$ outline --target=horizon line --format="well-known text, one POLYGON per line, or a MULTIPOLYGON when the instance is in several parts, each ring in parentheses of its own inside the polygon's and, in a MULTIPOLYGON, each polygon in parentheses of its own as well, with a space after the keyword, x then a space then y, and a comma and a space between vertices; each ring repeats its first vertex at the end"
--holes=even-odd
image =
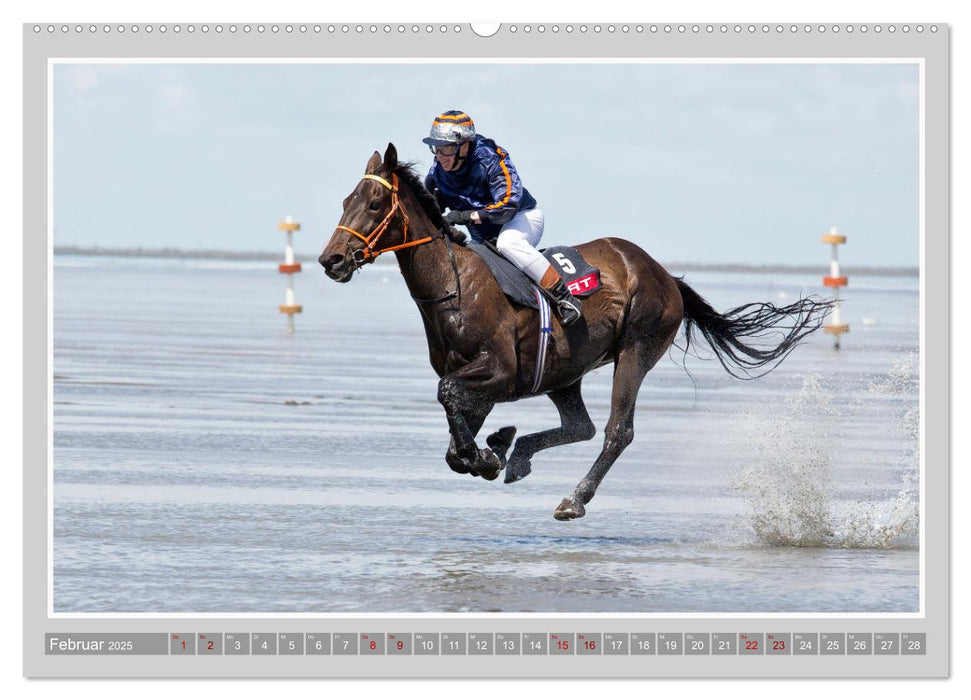
MULTIPOLYGON (((185 249, 172 247, 156 248, 118 248, 94 246, 53 246, 54 255, 65 255, 183 259, 261 260, 278 261, 281 257, 278 252, 260 251, 236 251, 212 249, 185 249)), ((828 261, 815 265, 780 263, 744 263, 724 262, 672 261, 661 264, 668 269, 679 269, 746 272, 756 271, 813 272, 828 270, 828 261)), ((843 268, 848 272, 887 276, 919 276, 919 266, 898 266, 890 265, 864 266, 845 264, 843 268)), ((316 262, 316 257, 295 255, 301 262, 316 262)))

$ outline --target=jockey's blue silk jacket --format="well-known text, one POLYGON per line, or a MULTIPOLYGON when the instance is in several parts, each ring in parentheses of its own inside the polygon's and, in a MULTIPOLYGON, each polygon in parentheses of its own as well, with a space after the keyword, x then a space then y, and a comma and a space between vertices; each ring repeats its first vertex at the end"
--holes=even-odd
POLYGON ((478 212, 482 223, 468 225, 472 238, 477 241, 495 239, 503 225, 509 222, 518 212, 536 208, 536 201, 523 186, 516 169, 506 151, 490 139, 477 135, 467 159, 457 171, 448 172, 435 163, 426 177, 425 186, 432 194, 437 188, 439 202, 452 210, 466 211, 473 210, 478 212))

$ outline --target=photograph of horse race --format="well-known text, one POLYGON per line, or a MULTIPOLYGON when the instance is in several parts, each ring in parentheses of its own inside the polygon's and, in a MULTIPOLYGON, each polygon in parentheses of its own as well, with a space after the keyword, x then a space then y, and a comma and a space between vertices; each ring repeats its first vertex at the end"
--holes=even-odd
POLYGON ((61 63, 53 65, 53 487, 52 600, 53 613, 912 613, 920 611, 921 347, 920 72, 914 63, 211 63, 61 63))

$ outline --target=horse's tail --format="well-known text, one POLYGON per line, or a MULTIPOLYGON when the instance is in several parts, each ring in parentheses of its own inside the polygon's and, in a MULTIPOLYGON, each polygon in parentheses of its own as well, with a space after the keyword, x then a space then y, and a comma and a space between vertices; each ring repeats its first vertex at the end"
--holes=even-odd
POLYGON ((717 358, 727 372, 740 379, 753 379, 764 375, 773 369, 808 335, 819 328, 836 301, 809 297, 783 307, 777 307, 770 303, 751 303, 734 308, 722 314, 717 312, 698 294, 680 279, 675 278, 683 300, 685 332, 685 353, 692 342, 692 331, 697 328, 712 347, 717 358), (772 344, 761 348, 746 344, 743 339, 771 339, 772 344), (767 367, 764 371, 756 374, 752 372, 767 367))

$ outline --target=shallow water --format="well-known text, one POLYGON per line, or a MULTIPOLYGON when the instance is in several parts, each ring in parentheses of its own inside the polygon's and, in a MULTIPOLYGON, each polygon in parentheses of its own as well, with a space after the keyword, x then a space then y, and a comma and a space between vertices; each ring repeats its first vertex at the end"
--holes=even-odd
MULTIPOLYGON (((283 302, 285 279, 267 262, 54 257, 54 611, 61 612, 915 612, 919 605, 918 500, 918 280, 856 277, 844 291, 843 320, 852 326, 837 353, 829 335, 815 334, 770 375, 750 383, 733 379, 715 362, 672 352, 649 374, 640 392, 634 442, 612 468, 582 521, 557 523, 551 513, 589 468, 600 449, 610 398, 610 367, 587 376, 584 393, 599 435, 592 441, 538 453, 529 478, 512 486, 453 473, 443 461, 448 437, 419 315, 394 267, 374 265, 346 285, 335 285, 309 264, 294 280, 304 309, 291 336, 276 306, 283 302)), ((757 300, 788 304, 801 294, 818 293, 819 278, 781 273, 705 273, 688 273, 685 280, 719 309, 757 300)), ((512 423, 524 434, 554 426, 558 417, 549 400, 536 398, 496 407, 481 435, 512 423)))

